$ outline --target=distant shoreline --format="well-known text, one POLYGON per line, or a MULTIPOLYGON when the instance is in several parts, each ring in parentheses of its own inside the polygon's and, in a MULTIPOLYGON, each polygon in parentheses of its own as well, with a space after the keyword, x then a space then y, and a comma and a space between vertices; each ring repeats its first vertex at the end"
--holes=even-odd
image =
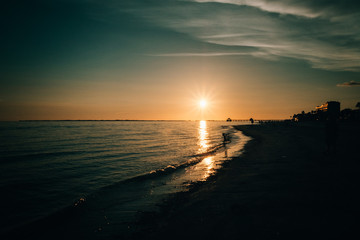
MULTIPOLYGON (((199 121, 220 122, 228 122, 225 120, 199 120, 201 119, 195 120, 151 120, 131 119, 114 119, 94 120, 87 119, 83 120, 69 119, 65 119, 63 120, 18 120, 0 121, 1 122, 68 122, 75 121, 77 122, 82 121, 86 122, 87 121, 122 121, 127 122, 131 121, 150 122, 195 122, 199 121)), ((255 120, 255 122, 259 122, 261 121, 265 122, 269 121, 274 122, 279 122, 290 121, 287 119, 269 119, 265 120, 261 119, 259 120, 255 120)), ((250 120, 248 119, 234 119, 230 122, 250 122, 250 120)))

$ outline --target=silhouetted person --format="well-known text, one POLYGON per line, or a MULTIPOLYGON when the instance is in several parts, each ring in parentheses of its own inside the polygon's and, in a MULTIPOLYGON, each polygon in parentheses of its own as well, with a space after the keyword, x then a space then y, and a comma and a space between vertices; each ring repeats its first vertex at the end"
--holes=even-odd
POLYGON ((331 155, 335 155, 336 153, 336 147, 338 135, 338 128, 336 118, 334 115, 329 115, 329 116, 327 119, 325 127, 326 133, 326 134, 327 154, 331 155))
POLYGON ((222 133, 223 137, 223 140, 224 146, 227 140, 227 138, 228 138, 226 133, 222 133))
POLYGON ((252 124, 254 123, 254 119, 252 118, 250 118, 251 125, 252 124))

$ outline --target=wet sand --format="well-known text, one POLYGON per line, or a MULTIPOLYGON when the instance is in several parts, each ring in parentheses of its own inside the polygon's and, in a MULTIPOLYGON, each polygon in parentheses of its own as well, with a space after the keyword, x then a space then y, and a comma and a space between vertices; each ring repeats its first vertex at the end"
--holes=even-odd
POLYGON ((326 154, 325 130, 322 124, 307 123, 295 124, 274 123, 274 124, 240 126, 236 127, 254 139, 246 145, 244 154, 227 163, 218 173, 205 183, 193 185, 188 192, 175 194, 162 204, 162 211, 158 213, 144 213, 135 227, 137 230, 131 238, 135 239, 350 239, 357 239, 360 235, 358 231, 360 220, 360 156, 359 148, 360 126, 353 124, 340 124, 339 129, 339 134, 337 154, 330 156, 326 154))

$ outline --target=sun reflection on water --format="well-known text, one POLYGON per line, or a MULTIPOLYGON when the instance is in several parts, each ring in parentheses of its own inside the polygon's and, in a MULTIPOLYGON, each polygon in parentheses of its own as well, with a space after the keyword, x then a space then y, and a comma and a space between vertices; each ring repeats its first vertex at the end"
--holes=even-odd
MULTIPOLYGON (((205 121, 200 121, 199 124, 199 131, 198 129, 199 134, 198 138, 199 152, 202 153, 206 153, 209 147, 208 131, 207 126, 207 122, 205 121)), ((202 169, 203 169, 204 173, 202 178, 205 179, 207 178, 213 173, 214 169, 214 156, 210 156, 205 158, 200 162, 198 167, 202 169)))
POLYGON ((206 152, 209 146, 208 143, 208 137, 207 124, 205 120, 199 122, 199 152, 202 153, 206 152))

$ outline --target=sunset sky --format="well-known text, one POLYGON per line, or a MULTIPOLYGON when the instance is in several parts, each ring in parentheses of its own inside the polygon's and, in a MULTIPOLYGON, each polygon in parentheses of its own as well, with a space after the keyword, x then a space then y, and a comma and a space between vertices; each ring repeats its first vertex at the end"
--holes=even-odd
POLYGON ((288 118, 295 113, 314 110, 316 106, 330 100, 341 101, 341 108, 355 108, 356 103, 360 101, 360 1, 298 0, 135 0, 102 1, 98 0, 65 0, 19 1, 13 0, 1 5, 0 66, 0 120, 83 119, 159 119, 166 120, 225 119, 229 117, 236 119, 279 119, 288 118), (202 109, 199 104, 202 99, 208 102, 202 109))

